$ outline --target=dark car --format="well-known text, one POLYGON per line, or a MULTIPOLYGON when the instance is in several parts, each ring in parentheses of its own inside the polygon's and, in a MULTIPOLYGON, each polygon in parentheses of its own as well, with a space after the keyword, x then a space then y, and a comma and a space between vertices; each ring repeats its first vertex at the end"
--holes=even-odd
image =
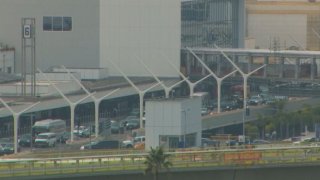
POLYGON ((114 121, 112 122, 111 123, 111 133, 115 134, 119 133, 123 133, 124 131, 124 127, 121 123, 114 121))
POLYGON ((91 149, 116 149, 120 147, 120 145, 119 141, 109 140, 107 140, 105 141, 91 142, 91 143, 81 146, 80 150, 91 149))
POLYGON ((201 110, 201 116, 205 116, 209 114, 209 112, 208 108, 204 107, 202 107, 201 110))
POLYGON ((238 141, 234 140, 229 140, 225 142, 226 146, 234 146, 239 144, 238 141))
POLYGON ((202 138, 201 141, 201 146, 204 147, 219 147, 220 145, 220 141, 214 140, 207 138, 202 138))
POLYGON ((138 108, 133 108, 131 112, 130 111, 129 116, 139 117, 140 115, 140 109, 138 108))
POLYGON ((252 144, 256 145, 263 144, 270 144, 270 142, 265 140, 259 139, 255 139, 257 140, 253 140, 252 143, 252 144))
POLYGON ((133 119, 126 121, 126 129, 129 130, 136 129, 140 127, 140 123, 139 119, 133 119))
POLYGON ((220 105, 221 106, 221 110, 224 111, 228 111, 233 110, 239 108, 237 103, 234 101, 222 101, 220 105))
POLYGON ((262 97, 258 96, 253 96, 248 100, 248 104, 251 105, 256 105, 263 104, 264 103, 264 99, 262 97))
POLYGON ((71 137, 71 133, 69 132, 64 132, 60 137, 58 140, 59 143, 66 143, 71 137))
MULTIPOLYGON (((6 144, 3 146, 1 152, 2 150, 1 154, 13 154, 14 152, 14 144, 13 143, 10 143, 6 144)), ((18 145, 18 152, 20 152, 20 148, 18 145)))
POLYGON ((32 138, 31 134, 25 134, 21 135, 21 136, 18 141, 18 144, 23 147, 30 147, 31 145, 32 138))

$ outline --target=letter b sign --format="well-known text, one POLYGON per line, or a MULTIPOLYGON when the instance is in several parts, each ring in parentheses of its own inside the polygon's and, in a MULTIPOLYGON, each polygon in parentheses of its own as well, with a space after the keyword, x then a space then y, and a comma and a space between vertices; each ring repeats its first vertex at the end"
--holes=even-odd
POLYGON ((24 25, 23 28, 23 38, 31 38, 31 25, 24 25))

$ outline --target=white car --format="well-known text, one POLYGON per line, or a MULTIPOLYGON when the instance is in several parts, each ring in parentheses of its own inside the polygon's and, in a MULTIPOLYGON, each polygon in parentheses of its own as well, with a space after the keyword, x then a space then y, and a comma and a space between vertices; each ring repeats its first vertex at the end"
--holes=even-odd
POLYGON ((128 140, 122 141, 121 147, 126 148, 133 148, 135 144, 143 142, 145 142, 145 136, 138 136, 136 137, 132 140, 128 140))
POLYGON ((35 140, 35 144, 34 142, 35 147, 54 147, 56 143, 57 139, 56 138, 56 134, 54 133, 42 133, 38 134, 35 140))

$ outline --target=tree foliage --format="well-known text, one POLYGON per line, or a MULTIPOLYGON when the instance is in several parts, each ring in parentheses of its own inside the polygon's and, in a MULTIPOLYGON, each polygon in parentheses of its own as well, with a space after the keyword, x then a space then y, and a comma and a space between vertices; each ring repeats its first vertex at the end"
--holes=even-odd
POLYGON ((275 112, 270 115, 263 115, 259 114, 256 121, 251 123, 251 126, 255 126, 257 129, 259 134, 254 135, 257 137, 264 138, 264 133, 270 133, 276 130, 278 138, 287 138, 295 136, 299 136, 305 131, 305 127, 307 127, 309 131, 313 131, 315 123, 320 123, 320 106, 314 106, 304 105, 303 108, 295 112, 285 112, 285 101, 278 101, 270 105, 270 108, 275 112))
POLYGON ((152 173, 154 177, 154 180, 158 180, 158 175, 160 170, 161 171, 164 167, 167 171, 172 165, 172 164, 169 160, 170 155, 165 153, 162 147, 158 147, 154 148, 151 147, 151 148, 147 157, 144 163, 146 165, 145 174, 152 173))

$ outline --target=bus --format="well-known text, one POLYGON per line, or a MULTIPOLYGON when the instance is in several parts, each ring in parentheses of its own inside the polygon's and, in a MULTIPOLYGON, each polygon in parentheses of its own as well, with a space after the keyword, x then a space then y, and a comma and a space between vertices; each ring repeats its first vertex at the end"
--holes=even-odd
POLYGON ((36 121, 32 128, 32 133, 33 137, 34 137, 41 133, 55 133, 58 140, 62 138, 66 131, 66 123, 64 120, 58 119, 44 119, 46 120, 36 121))

